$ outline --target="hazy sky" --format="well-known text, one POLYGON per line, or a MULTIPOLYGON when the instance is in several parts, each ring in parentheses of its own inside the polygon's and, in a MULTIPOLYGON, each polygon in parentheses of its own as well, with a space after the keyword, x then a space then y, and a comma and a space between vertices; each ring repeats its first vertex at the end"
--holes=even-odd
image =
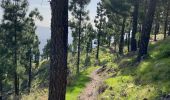
MULTIPOLYGON (((36 8, 37 7, 42 15, 43 15, 44 19, 42 22, 37 22, 38 26, 42 26, 49 27, 50 26, 50 22, 51 16, 49 15, 51 15, 49 2, 48 1, 50 0, 29 0, 30 5, 30 9, 36 8)), ((90 15, 91 21, 93 21, 96 14, 97 1, 98 2, 100 1, 98 0, 91 0, 91 2, 88 7, 88 9, 90 12, 89 17, 90 15)))
MULTIPOLYGON (((29 9, 30 10, 31 10, 35 8, 38 8, 41 14, 44 18, 45 19, 41 22, 38 21, 36 22, 38 26, 44 26, 42 27, 46 26, 44 27, 50 27, 50 22, 51 18, 50 14, 51 15, 49 2, 48 1, 50 0, 28 0, 29 2, 29 6, 30 4, 29 9)), ((91 2, 88 7, 89 11, 90 9, 90 13, 89 15, 91 19, 91 21, 93 21, 96 14, 97 1, 98 2, 100 1, 98 0, 91 0, 91 2)), ((2 8, 0 8, 0 19, 2 19, 2 8)))

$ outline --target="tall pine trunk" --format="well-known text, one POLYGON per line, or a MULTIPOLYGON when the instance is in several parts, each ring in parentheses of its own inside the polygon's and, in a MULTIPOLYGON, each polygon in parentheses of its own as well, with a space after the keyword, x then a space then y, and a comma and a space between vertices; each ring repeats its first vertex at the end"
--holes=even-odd
POLYGON ((68 0, 52 0, 50 1, 52 14, 51 23, 51 43, 50 60, 50 75, 49 92, 49 96, 48 100, 65 100, 66 89, 67 79, 67 53, 68 35, 68 0))
MULTIPOLYGON (((19 100, 17 99, 19 99, 19 79, 17 71, 17 48, 18 50, 17 45, 17 26, 16 25, 17 21, 17 17, 15 14, 14 18, 15 16, 15 21, 14 25, 15 23, 14 28, 14 35, 15 33, 14 38, 14 68, 15 66, 14 75, 14 81, 15 95, 15 99, 19 100)), ((17 1, 15 1, 15 6, 17 3, 17 1)))
MULTIPOLYGON (((15 43, 14 56, 14 64, 15 68, 14 73, 14 79, 15 93, 15 98, 18 99, 19 95, 19 78, 17 72, 17 53, 16 40, 16 35, 15 37, 15 43)), ((16 34, 16 33, 15 32, 15 34, 16 34)))
POLYGON ((156 21, 155 29, 154 36, 154 41, 157 41, 157 35, 159 32, 159 30, 160 26, 158 22, 156 21))
POLYGON ((125 27, 126 17, 123 18, 122 26, 120 39, 119 48, 119 54, 123 54, 124 42, 124 33, 125 27))
POLYGON ((108 41, 108 47, 112 46, 111 45, 111 36, 109 36, 108 41))
POLYGON ((127 36, 128 40, 128 44, 127 42, 128 48, 128 52, 130 52, 130 44, 131 42, 130 41, 131 37, 130 39, 131 28, 129 28, 128 37, 127 36))
POLYGON ((30 90, 28 90, 30 94, 31 86, 32 74, 32 51, 30 47, 29 54, 29 68, 28 77, 29 75, 28 84, 28 89, 30 90))
POLYGON ((135 0, 134 2, 134 6, 133 19, 133 27, 132 32, 131 45, 131 51, 136 51, 137 49, 137 43, 136 36, 137 30, 138 20, 138 16, 139 4, 139 0, 135 0))
POLYGON ((170 24, 169 27, 168 36, 170 36, 170 24))
POLYGON ((88 54, 90 50, 90 42, 87 42, 86 47, 86 59, 88 56, 88 54))
MULTIPOLYGON (((100 59, 99 58, 99 54, 100 44, 100 37, 101 31, 99 31, 97 38, 98 38, 97 41, 97 47, 96 60, 100 59)), ((101 30, 101 29, 100 28, 100 30, 101 30)))
POLYGON ((90 45, 90 54, 92 52, 93 48, 93 40, 91 40, 90 45))
POLYGON ((117 44, 118 43, 114 42, 114 47, 116 54, 117 52, 117 44))
POLYGON ((146 16, 142 27, 142 31, 140 45, 138 56, 138 61, 140 61, 143 56, 148 54, 148 47, 150 36, 150 34, 152 26, 154 16, 156 7, 157 0, 150 0, 149 7, 148 11, 146 16))
POLYGON ((164 29, 164 40, 167 36, 167 32, 168 22, 169 10, 169 6, 168 3, 165 9, 165 16, 164 29))
POLYGON ((81 33, 82 29, 81 31, 82 18, 82 12, 81 14, 82 10, 82 4, 80 4, 81 8, 80 9, 79 18, 79 22, 78 35, 78 53, 77 57, 78 55, 77 60, 77 69, 76 73, 79 74, 79 70, 80 60, 80 54, 81 46, 80 48, 81 44, 81 33))
POLYGON ((85 62, 85 66, 87 66, 89 62, 87 62, 89 55, 90 46, 90 42, 87 42, 86 45, 86 57, 85 62))

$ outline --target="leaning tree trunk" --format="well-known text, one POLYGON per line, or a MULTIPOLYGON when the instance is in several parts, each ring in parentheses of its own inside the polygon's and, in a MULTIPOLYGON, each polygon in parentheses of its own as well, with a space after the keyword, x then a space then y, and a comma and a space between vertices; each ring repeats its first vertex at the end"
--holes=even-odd
POLYGON ((65 100, 66 89, 67 79, 67 53, 68 35, 68 0, 51 0, 50 4, 51 4, 52 17, 51 22, 51 43, 50 60, 50 74, 49 91, 49 96, 48 100, 65 100))
POLYGON ((125 26, 126 18, 124 16, 122 26, 120 39, 119 48, 119 54, 123 54, 124 41, 124 34, 125 26))
POLYGON ((139 0, 135 0, 134 2, 134 6, 133 19, 133 27, 132 32, 131 45, 131 51, 136 51, 137 49, 137 43, 136 36, 137 30, 138 20, 138 16, 139 4, 139 0))
POLYGON ((148 47, 150 36, 150 34, 152 26, 154 16, 156 7, 157 0, 150 0, 149 7, 148 11, 143 24, 142 29, 141 39, 139 51, 138 56, 138 61, 142 60, 141 59, 141 57, 144 57, 142 56, 147 55, 148 51, 148 47))

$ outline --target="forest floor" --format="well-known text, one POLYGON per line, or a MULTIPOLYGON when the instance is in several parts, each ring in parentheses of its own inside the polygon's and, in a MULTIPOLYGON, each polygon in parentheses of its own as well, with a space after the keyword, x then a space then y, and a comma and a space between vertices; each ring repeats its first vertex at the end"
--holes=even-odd
POLYGON ((113 68, 106 68, 106 66, 102 66, 104 67, 100 67, 99 69, 95 70, 91 73, 89 77, 90 77, 91 81, 90 82, 86 84, 86 86, 79 96, 78 99, 79 100, 99 100, 99 98, 98 98, 100 94, 104 92, 107 87, 104 82, 104 80, 105 80, 113 75, 114 74, 108 74, 111 72, 113 72, 114 73, 113 68))
POLYGON ((82 93, 80 94, 79 99, 80 100, 97 100, 98 91, 97 88, 98 87, 103 83, 103 79, 101 78, 100 74, 97 74, 97 70, 96 70, 92 72, 90 76, 91 80, 86 86, 82 93))

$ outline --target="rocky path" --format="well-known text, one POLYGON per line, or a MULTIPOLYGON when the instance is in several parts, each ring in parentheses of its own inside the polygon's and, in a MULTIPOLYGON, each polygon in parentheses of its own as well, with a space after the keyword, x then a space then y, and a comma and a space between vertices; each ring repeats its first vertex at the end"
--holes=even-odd
POLYGON ((91 73, 93 74, 90 75, 91 81, 91 82, 86 85, 86 87, 80 95, 79 98, 79 100, 97 100, 98 92, 98 88, 103 82, 103 80, 100 76, 100 74, 98 74, 98 70, 100 69, 97 70, 91 73))

